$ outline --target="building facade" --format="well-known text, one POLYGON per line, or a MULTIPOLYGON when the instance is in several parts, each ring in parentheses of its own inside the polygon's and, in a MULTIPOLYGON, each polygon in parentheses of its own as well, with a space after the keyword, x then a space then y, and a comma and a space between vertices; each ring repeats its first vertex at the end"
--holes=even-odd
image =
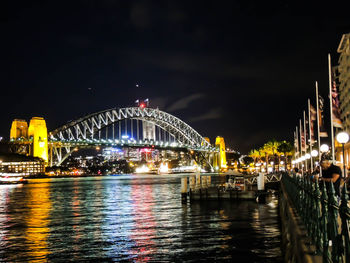
POLYGON ((339 53, 338 68, 337 66, 338 72, 339 94, 340 103, 341 116, 344 128, 344 130, 350 131, 350 33, 346 34, 343 34, 342 38, 338 47, 337 52, 339 53))
MULTIPOLYGON (((343 130, 350 133, 350 33, 343 34, 337 50, 339 56, 337 70, 337 75, 339 87, 339 96, 341 115, 343 130)), ((344 162, 343 157, 342 148, 340 144, 336 144, 336 159, 341 166, 344 162)), ((350 165, 350 142, 345 145, 345 164, 349 170, 350 165)), ((347 173, 348 177, 350 175, 349 171, 347 173)))
POLYGON ((0 176, 6 174, 17 174, 21 176, 41 175, 45 173, 45 164, 43 160, 39 158, 17 154, 9 153, 7 154, 0 154, 0 176))

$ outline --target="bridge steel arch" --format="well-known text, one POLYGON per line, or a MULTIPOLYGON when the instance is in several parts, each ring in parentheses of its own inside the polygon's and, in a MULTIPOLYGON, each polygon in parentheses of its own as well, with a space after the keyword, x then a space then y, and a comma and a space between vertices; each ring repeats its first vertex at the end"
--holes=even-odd
POLYGON ((94 113, 70 122, 67 124, 49 133, 50 139, 63 140, 67 141, 84 140, 92 138, 96 132, 116 122, 126 119, 137 119, 151 122, 163 129, 167 131, 175 137, 177 141, 188 146, 198 148, 211 148, 210 143, 203 138, 200 134, 187 124, 185 122, 174 116, 158 109, 150 108, 130 107, 128 108, 111 109, 94 113))
MULTIPOLYGON (((153 123, 173 136, 178 143, 187 148, 206 152, 209 151, 216 151, 215 147, 212 147, 209 142, 204 139, 197 131, 183 121, 176 117, 159 109, 135 107, 127 107, 125 108, 113 108, 91 114, 70 122, 54 130, 49 133, 49 140, 52 142, 73 142, 93 139, 96 134, 102 129, 115 123, 126 119, 147 121, 153 123)), ((71 151, 66 147, 68 157, 71 151)), ((66 159, 61 157, 59 163, 66 159)))

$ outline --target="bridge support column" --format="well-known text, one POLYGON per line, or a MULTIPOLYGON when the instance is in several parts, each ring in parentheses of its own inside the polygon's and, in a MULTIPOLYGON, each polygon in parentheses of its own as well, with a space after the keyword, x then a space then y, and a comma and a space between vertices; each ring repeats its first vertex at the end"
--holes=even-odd
POLYGON ((187 184, 188 178, 186 177, 181 179, 181 195, 182 203, 187 203, 188 187, 188 182, 187 184))
POLYGON ((226 158, 226 151, 224 139, 223 137, 217 136, 216 139, 215 145, 219 150, 219 154, 218 167, 219 167, 221 171, 227 169, 226 158))
POLYGON ((30 120, 30 124, 28 130, 28 134, 29 138, 32 138, 33 142, 32 147, 33 145, 33 151, 32 155, 35 157, 39 157, 43 159, 47 165, 48 159, 48 143, 47 132, 46 123, 44 119, 40 117, 34 117, 30 120))

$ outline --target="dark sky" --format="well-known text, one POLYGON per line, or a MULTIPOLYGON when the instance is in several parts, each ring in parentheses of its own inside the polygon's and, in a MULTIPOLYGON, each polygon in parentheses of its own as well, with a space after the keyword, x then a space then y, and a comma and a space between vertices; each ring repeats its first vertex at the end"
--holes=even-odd
POLYGON ((212 139, 221 134, 229 146, 244 153, 272 138, 292 140, 293 131, 307 104, 307 97, 314 99, 314 82, 318 79, 321 93, 326 98, 328 85, 327 54, 331 53, 335 65, 338 58, 337 50, 342 34, 350 32, 350 19, 348 9, 331 3, 308 6, 291 1, 270 2, 264 1, 155 1, 74 0, 70 1, 5 1, 1 3, 1 68, 0 135, 8 139, 12 118, 30 119, 33 115, 44 117, 50 130, 85 114, 113 107, 132 106, 137 98, 149 98, 152 106, 162 109, 182 119, 203 135, 212 139))

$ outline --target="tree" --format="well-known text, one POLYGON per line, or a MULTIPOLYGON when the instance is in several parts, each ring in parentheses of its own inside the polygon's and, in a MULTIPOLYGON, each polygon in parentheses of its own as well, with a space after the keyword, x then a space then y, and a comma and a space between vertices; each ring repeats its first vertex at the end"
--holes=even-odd
POLYGON ((260 151, 256 149, 252 149, 248 154, 248 156, 252 157, 254 160, 254 162, 257 162, 259 159, 260 161, 261 155, 260 151))
POLYGON ((278 152, 280 152, 284 154, 285 158, 285 170, 287 170, 288 155, 289 156, 291 156, 293 153, 293 148, 294 148, 292 144, 291 143, 286 141, 282 141, 280 145, 278 147, 278 152))
MULTIPOLYGON (((261 159, 263 153, 259 150, 261 149, 254 149, 250 151, 248 155, 253 158, 255 163, 259 162, 257 161, 259 161, 260 163, 261 159)), ((260 166, 260 173, 261 171, 261 164, 260 166)))
MULTIPOLYGON (((279 142, 274 139, 271 140, 266 143, 265 143, 263 147, 265 154, 267 154, 268 157, 270 155, 275 156, 276 153, 277 155, 277 149, 280 144, 280 142, 279 142)), ((274 160, 273 167, 273 173, 275 170, 275 162, 274 160)), ((268 161, 266 161, 266 169, 268 166, 268 161)))

